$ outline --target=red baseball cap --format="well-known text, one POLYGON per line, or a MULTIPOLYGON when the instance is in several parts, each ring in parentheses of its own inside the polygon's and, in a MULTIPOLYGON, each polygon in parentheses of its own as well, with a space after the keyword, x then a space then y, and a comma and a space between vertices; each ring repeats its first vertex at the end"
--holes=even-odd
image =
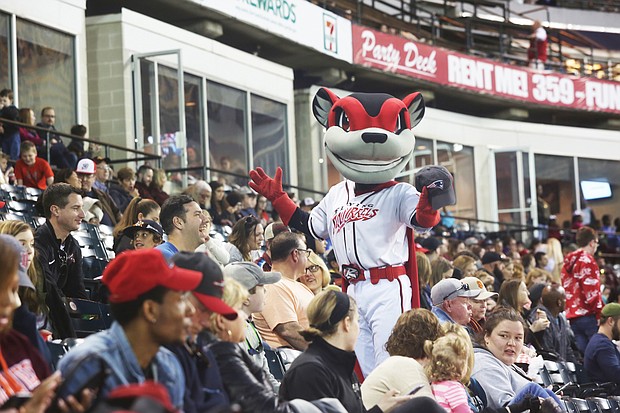
POLYGON ((168 263, 161 252, 155 249, 129 250, 119 255, 107 265, 103 273, 102 281, 108 288, 110 292, 109 301, 113 303, 120 303, 132 301, 157 286, 162 286, 177 291, 191 291, 200 284, 203 276, 201 272, 185 269, 168 263))
POLYGON ((110 399, 134 399, 140 397, 147 397, 157 402, 164 408, 166 412, 177 412, 177 411, 172 404, 167 389, 161 384, 148 380, 141 383, 132 383, 119 386, 108 393, 107 398, 110 399))
POLYGON ((179 267, 200 271, 202 276, 202 280, 199 285, 193 288, 193 294, 207 310, 221 315, 230 320, 235 320, 238 316, 238 312, 225 303, 222 299, 225 281, 221 267, 212 259, 203 253, 179 252, 172 257, 173 263, 179 267))

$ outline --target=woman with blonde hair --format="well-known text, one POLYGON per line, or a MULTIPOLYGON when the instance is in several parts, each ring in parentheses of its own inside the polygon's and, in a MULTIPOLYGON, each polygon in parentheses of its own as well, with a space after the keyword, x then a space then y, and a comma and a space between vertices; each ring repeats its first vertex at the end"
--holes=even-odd
POLYGON ((454 323, 443 323, 442 328, 446 334, 433 342, 426 341, 424 348, 429 360, 425 368, 426 373, 430 381, 433 393, 438 403, 448 412, 467 413, 471 411, 468 402, 467 392, 465 386, 469 381, 474 362, 473 347, 469 336, 464 328, 454 323))
POLYGON ((453 264, 454 268, 458 268, 461 272, 463 276, 463 278, 468 277, 474 276, 475 272, 477 271, 476 260, 468 255, 460 255, 454 259, 453 264))
POLYGON ((431 289, 430 282, 432 270, 431 269, 431 264, 429 258, 423 253, 419 251, 416 251, 416 255, 418 275, 418 279, 420 294, 420 303, 421 307, 430 310, 432 307, 432 302, 430 294, 431 289))
POLYGON ((535 284, 547 284, 551 283, 552 279, 552 275, 547 271, 543 269, 539 268, 533 268, 527 275, 525 279, 525 283, 527 288, 531 288, 535 284))
POLYGON ((429 283, 431 288, 436 284, 443 279, 451 278, 454 270, 453 265, 449 261, 442 257, 439 257, 431 262, 431 278, 429 283))
POLYGON ((551 269, 550 271, 551 273, 552 282, 556 283, 561 284, 561 269, 563 264, 564 258, 562 251, 562 246, 559 240, 555 238, 551 237, 547 239, 547 250, 548 264, 551 269))
POLYGON ((331 278, 329 271, 324 261, 315 253, 311 252, 308 258, 308 262, 303 275, 297 280, 305 285, 316 295, 325 289, 329 285, 331 278))

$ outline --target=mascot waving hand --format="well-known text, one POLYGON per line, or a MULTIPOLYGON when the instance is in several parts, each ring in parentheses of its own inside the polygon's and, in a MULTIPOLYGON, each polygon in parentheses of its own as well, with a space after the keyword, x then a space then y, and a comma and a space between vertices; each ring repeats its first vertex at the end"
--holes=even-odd
POLYGON ((360 333, 356 346, 356 352, 364 377, 388 356, 384 346, 399 315, 412 307, 419 307, 419 294, 415 253, 412 229, 426 232, 440 221, 439 208, 455 202, 452 177, 445 168, 436 166, 426 167, 416 175, 416 188, 409 184, 393 181, 412 157, 415 141, 412 129, 423 118, 425 107, 421 93, 412 93, 402 100, 386 94, 355 93, 341 99, 328 89, 320 88, 313 101, 313 112, 317 120, 326 127, 325 146, 327 154, 336 168, 346 179, 331 188, 323 200, 309 213, 298 208, 282 189, 282 171, 279 167, 274 178, 267 176, 262 168, 250 171, 250 186, 271 201, 284 223, 318 239, 330 238, 347 287, 347 293, 356 300, 359 310, 360 333))

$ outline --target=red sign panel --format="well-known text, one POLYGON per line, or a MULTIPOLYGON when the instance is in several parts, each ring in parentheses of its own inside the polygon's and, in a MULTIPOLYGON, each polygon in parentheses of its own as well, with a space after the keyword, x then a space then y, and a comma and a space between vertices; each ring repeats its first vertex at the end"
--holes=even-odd
POLYGON ((491 60, 478 58, 444 49, 410 41, 401 37, 382 33, 362 26, 353 25, 353 63, 432 82, 438 84, 519 101, 582 110, 608 112, 620 114, 620 83, 583 78, 555 73, 540 72, 532 69, 499 63, 491 60))

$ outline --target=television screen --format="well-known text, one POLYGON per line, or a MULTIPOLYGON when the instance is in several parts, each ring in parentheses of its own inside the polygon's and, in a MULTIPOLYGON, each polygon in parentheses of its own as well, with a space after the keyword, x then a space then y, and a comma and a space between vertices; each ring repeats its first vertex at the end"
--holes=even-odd
POLYGON ((610 198, 612 195, 610 184, 608 182, 598 181, 581 181, 581 188, 583 196, 585 200, 593 200, 606 198, 610 198))

